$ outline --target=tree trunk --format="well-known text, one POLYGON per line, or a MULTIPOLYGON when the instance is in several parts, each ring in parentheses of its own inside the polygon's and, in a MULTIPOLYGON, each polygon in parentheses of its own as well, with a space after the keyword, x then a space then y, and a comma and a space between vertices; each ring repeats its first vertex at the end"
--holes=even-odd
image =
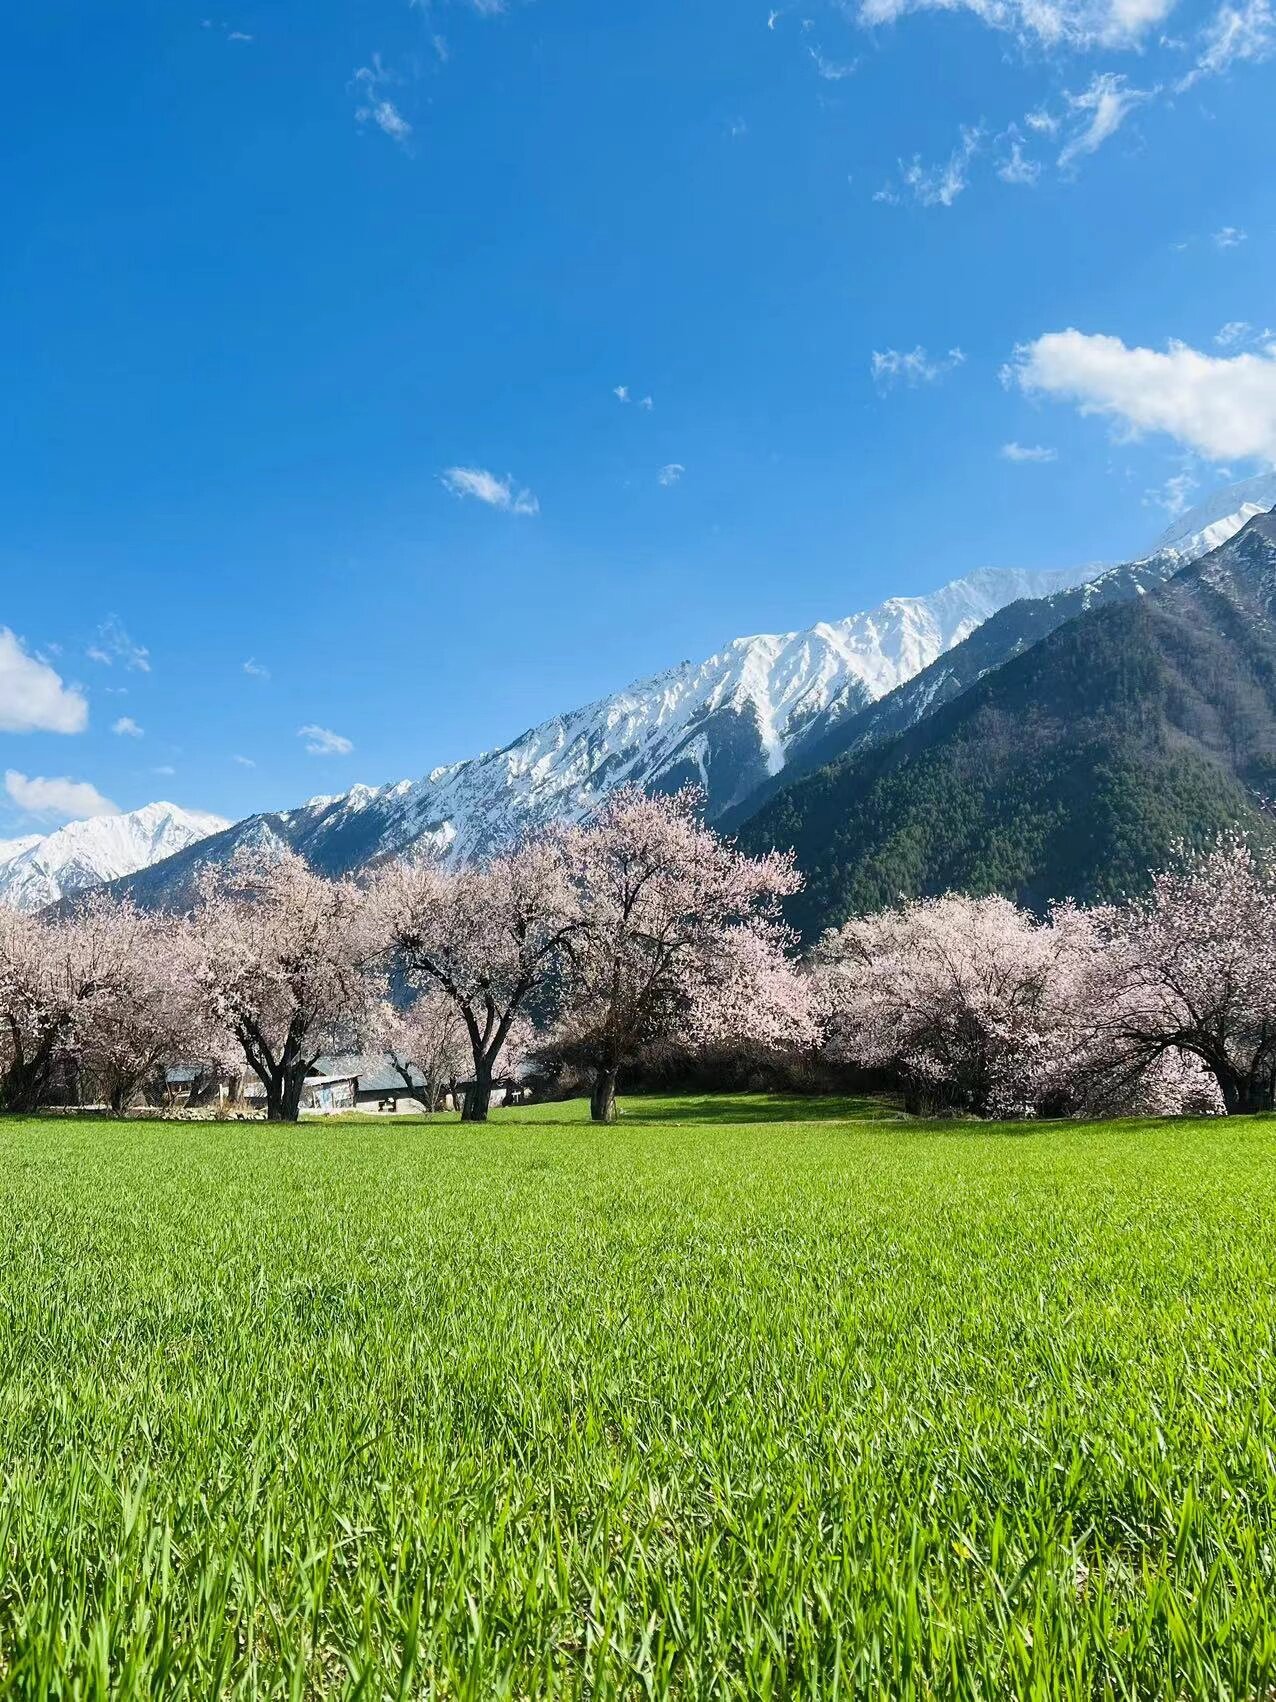
POLYGON ((271 1072, 265 1080, 266 1118, 267 1122, 286 1122, 295 1123, 299 1121, 300 1101, 304 1089, 306 1070, 304 1066, 282 1066, 271 1072))
POLYGON ((1230 1115, 1241 1115, 1268 1112, 1274 1108, 1276 1097, 1273 1092, 1273 1082, 1267 1076, 1243 1076, 1236 1072, 1214 1070, 1222 1094, 1226 1112, 1230 1115))
POLYGON ((0 1083, 0 1106, 9 1113, 30 1114, 39 1110, 48 1095, 49 1060, 38 1057, 29 1063, 12 1063, 0 1083))
POLYGON ((596 1123, 611 1124, 616 1122, 618 1117, 616 1094, 618 1066, 600 1066, 596 1069, 590 1104, 591 1120, 596 1123))
POLYGON ((461 1116, 463 1122, 487 1122, 492 1092, 492 1068, 488 1061, 477 1064, 474 1080, 466 1089, 461 1116))

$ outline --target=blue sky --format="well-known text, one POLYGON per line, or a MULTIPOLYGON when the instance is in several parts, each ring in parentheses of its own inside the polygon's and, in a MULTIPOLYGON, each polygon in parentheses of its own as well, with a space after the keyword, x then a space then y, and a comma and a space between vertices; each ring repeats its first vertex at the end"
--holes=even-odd
POLYGON ((799 627, 936 585, 981 564, 1054 566, 1144 551, 1177 505, 1276 461, 1276 105, 1271 96, 1276 30, 1268 0, 980 0, 947 6, 564 0, 312 0, 307 6, 175 0, 91 7, 52 3, 8 11, 0 32, 14 79, 0 122, 5 186, 4 452, 0 459, 0 715, 0 834, 44 828, 104 798, 129 808, 159 796, 232 815, 422 771, 510 738, 529 724, 745 632, 799 627))

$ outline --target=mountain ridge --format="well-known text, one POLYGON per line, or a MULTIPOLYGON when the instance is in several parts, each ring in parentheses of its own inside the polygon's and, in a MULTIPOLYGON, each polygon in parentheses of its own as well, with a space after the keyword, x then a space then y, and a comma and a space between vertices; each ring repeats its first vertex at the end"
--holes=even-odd
POLYGON ((187 810, 162 800, 131 811, 103 815, 71 823, 46 834, 32 834, 0 842, 0 902, 22 911, 34 911, 129 875, 181 851, 230 825, 224 818, 209 812, 187 810))
POLYGON ((841 758, 784 788, 745 824, 739 838, 746 849, 793 849, 807 884, 790 909, 791 919, 808 940, 851 914, 949 890, 1003 893, 1040 910, 1057 900, 1127 897, 1182 840, 1198 843, 1238 825, 1268 840, 1276 835, 1266 804, 1276 777, 1276 514, 1262 513, 1226 543, 1144 595, 1082 612, 903 732, 841 758))

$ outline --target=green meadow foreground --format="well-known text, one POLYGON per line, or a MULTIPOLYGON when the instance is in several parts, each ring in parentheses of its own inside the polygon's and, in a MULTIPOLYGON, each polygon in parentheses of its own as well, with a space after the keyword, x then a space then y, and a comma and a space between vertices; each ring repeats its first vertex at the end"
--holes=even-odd
POLYGON ((978 1128, 869 1118, 857 1103, 734 1100, 632 1102, 618 1129, 591 1129, 577 1105, 507 1113, 482 1130, 439 1119, 254 1125, 1 1122, 0 1429, 0 1694, 27 1697, 486 1697, 1250 1696, 1276 1684, 1276 1121, 978 1128))

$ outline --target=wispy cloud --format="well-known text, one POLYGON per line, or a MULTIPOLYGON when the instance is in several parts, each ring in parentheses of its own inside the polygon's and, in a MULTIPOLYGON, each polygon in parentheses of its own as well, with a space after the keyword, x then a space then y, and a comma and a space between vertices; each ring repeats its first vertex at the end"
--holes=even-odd
POLYGON ((858 58, 847 60, 835 60, 828 58, 818 46, 808 44, 807 51, 816 68, 818 75, 825 81, 838 82, 853 76, 858 69, 860 62, 858 58))
POLYGON ((1241 5, 1223 4, 1208 23, 1198 39, 1196 64, 1175 84, 1176 92, 1184 92, 1204 78, 1223 74, 1234 64, 1244 62, 1263 62, 1276 53, 1276 15, 1269 0, 1244 0, 1241 5))
POLYGON ((455 466, 445 470, 439 477, 447 489, 460 498, 473 498, 493 508, 523 516, 535 516, 539 511, 539 501, 529 489, 517 487, 510 474, 502 478, 485 469, 461 466, 455 466))
POLYGON ((1258 330, 1246 321, 1237 320, 1228 322, 1221 327, 1213 339, 1216 345, 1223 348, 1266 347, 1276 344, 1276 330, 1268 327, 1258 330))
POLYGON ((1252 456, 1276 466, 1276 341, 1261 351, 1212 356, 1175 341, 1164 350, 1128 346, 1118 337, 1068 330, 1046 334, 1018 348, 1002 377, 1025 392, 1073 402, 1082 413, 1109 417, 1126 436, 1160 431, 1187 449, 1217 462, 1252 456))
POLYGON ((1238 247, 1248 239, 1248 233, 1242 229, 1228 225, 1222 227, 1214 233, 1212 239, 1215 246, 1222 251, 1238 247))
POLYGON ((874 201, 896 205, 909 197, 925 207, 951 207, 967 186, 970 164, 982 146, 984 131, 982 125, 962 127, 959 142, 946 162, 930 166, 924 165, 919 154, 914 156, 911 162, 899 161, 899 186, 888 184, 874 194, 874 201))
POLYGON ((412 125, 384 90, 401 82, 399 76, 384 65, 379 54, 374 54, 370 65, 364 66, 355 71, 353 80, 357 93, 355 120, 361 126, 372 124, 397 143, 406 144, 412 133, 412 125))
POLYGON ((675 462, 664 465, 657 474, 658 483, 665 488, 678 484, 686 470, 684 465, 675 462))
POLYGON ((110 666, 117 663, 131 671, 150 672, 149 650, 134 642, 116 616, 111 615, 99 626, 96 639, 85 651, 88 658, 102 665, 110 666))
POLYGON ((1191 506, 1192 497, 1197 488, 1197 480, 1191 472, 1184 470, 1168 478, 1162 486, 1144 492, 1144 504, 1159 507, 1172 518, 1177 518, 1191 506))
POLYGON ((1032 187, 1039 181, 1042 170, 1040 162, 1025 155, 1023 141, 1017 135, 1008 135, 1010 150, 997 167, 997 176, 1004 182, 1014 185, 1032 187))
POLYGON ((7 628, 0 627, 0 731, 9 733, 48 732, 71 734, 82 732, 88 724, 88 704, 82 692, 74 686, 68 687, 54 668, 41 658, 29 652, 22 639, 7 628))
POLYGON ((161 777, 171 777, 175 775, 176 770, 172 765, 166 764, 154 766, 151 772, 155 775, 161 777))
POLYGON ((315 724, 308 724, 299 728, 297 736, 307 741, 305 747, 309 754, 320 755, 346 755, 351 753, 354 747, 351 740, 331 730, 315 724))
POLYGON ((959 347, 951 348, 945 356, 930 357, 923 346, 918 345, 910 351, 902 351, 892 348, 872 352, 871 363, 872 378, 879 390, 884 391, 901 384, 911 387, 936 383, 965 363, 966 356, 959 347))
POLYGON ((144 736, 144 729, 130 716, 120 716, 112 725, 111 730, 114 735, 140 738, 144 736))
POLYGON ((907 13, 926 9, 967 11, 989 27, 1015 35, 1034 44, 1060 48, 1129 47, 1140 43, 1170 13, 1175 0, 861 0, 856 15, 867 26, 891 23, 907 13))
POLYGON ((226 41, 242 44, 252 43, 255 39, 253 35, 236 28, 230 28, 225 22, 219 23, 210 18, 201 19, 201 28, 221 34, 226 41))
POLYGON ((242 663, 242 672, 248 676, 264 680, 268 680, 272 677, 269 668, 250 657, 242 663))
POLYGON ((1042 464, 1054 462, 1058 457, 1055 448, 1039 445, 1022 445, 1013 440, 1002 445, 999 452, 1002 458, 1015 463, 1031 463, 1042 464))
POLYGON ((1057 163, 1061 170, 1068 170, 1081 157, 1095 152, 1120 129, 1131 112, 1152 99, 1160 91, 1156 89, 1144 90, 1131 87, 1122 73, 1103 72, 1095 75, 1088 88, 1079 94, 1066 93, 1065 97, 1073 124, 1072 132, 1059 153, 1057 163))
POLYGON ((245 768, 256 768, 256 760, 241 754, 235 754, 232 758, 233 762, 245 768))
POLYGON ((9 797, 20 809, 33 816, 52 819, 76 820, 118 813, 118 807, 89 782, 60 777, 27 776, 10 768, 5 775, 5 789, 9 797))

